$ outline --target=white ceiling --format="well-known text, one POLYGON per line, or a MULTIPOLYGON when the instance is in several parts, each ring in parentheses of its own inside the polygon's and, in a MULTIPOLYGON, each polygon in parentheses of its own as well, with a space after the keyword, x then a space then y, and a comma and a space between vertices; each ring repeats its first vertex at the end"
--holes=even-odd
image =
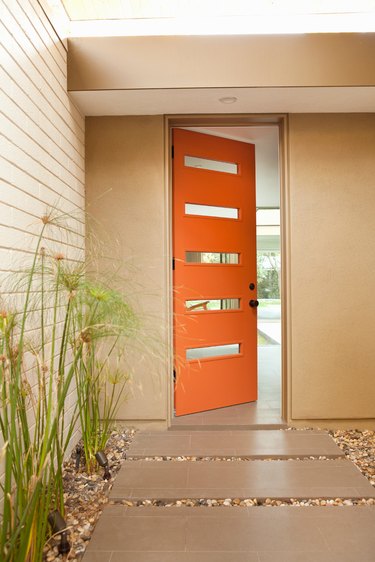
POLYGON ((375 112, 375 87, 316 87, 308 88, 304 87, 294 88, 286 87, 284 88, 253 88, 171 89, 74 91, 69 94, 81 110, 86 116, 123 115, 189 114, 204 113, 276 113, 375 112), (219 98, 233 96, 238 99, 234 104, 222 104, 219 98))

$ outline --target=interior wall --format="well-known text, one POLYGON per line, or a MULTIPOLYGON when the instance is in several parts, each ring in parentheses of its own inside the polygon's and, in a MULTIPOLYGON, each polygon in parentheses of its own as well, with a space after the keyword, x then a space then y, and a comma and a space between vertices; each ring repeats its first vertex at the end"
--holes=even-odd
POLYGON ((289 307, 291 357, 291 405, 290 415, 293 420, 375 418, 375 387, 374 382, 375 342, 375 253, 374 249, 375 231, 375 114, 296 115, 289 118, 290 258, 290 278, 289 307))
POLYGON ((127 389, 128 397, 122 404, 118 415, 118 419, 166 423, 167 414, 168 372, 167 324, 166 281, 168 266, 166 259, 166 244, 167 218, 165 214, 164 184, 164 122, 162 116, 142 116, 138 117, 112 117, 86 118, 86 184, 88 212, 95 219, 96 227, 105 232, 109 242, 108 255, 120 260, 120 274, 123 279, 123 288, 138 314, 141 324, 141 333, 136 342, 129 342, 131 353, 130 366, 131 380, 127 389))
MULTIPOLYGON (((36 239, 41 227, 41 217, 53 206, 57 211, 70 216, 69 225, 73 232, 61 242, 56 231, 49 233, 49 245, 46 251, 62 253, 69 260, 83 260, 85 241, 84 206, 84 118, 72 102, 67 92, 67 52, 37 0, 12 1, 0 0, 0 55, 1 59, 0 76, 0 169, 0 295, 3 299, 2 307, 14 296, 6 294, 7 287, 3 280, 30 262, 36 247, 36 239)), ((66 402, 66 416, 72 415, 75 407, 75 391, 73 386, 66 402)), ((31 340, 39 335, 36 329, 34 333, 28 335, 31 340)), ((73 445, 79 437, 76 433, 72 438, 73 445)))

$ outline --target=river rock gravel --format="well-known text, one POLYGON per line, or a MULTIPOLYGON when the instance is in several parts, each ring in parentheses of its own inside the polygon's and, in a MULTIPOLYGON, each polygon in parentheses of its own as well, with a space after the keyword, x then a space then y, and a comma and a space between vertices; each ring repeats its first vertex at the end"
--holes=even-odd
POLYGON ((164 507, 168 508, 173 507, 180 507, 184 506, 189 507, 248 507, 257 506, 261 507, 298 506, 354 506, 352 505, 362 506, 375 505, 375 498, 352 499, 344 498, 313 498, 300 499, 290 498, 286 499, 264 498, 230 498, 218 499, 214 498, 208 499, 204 498, 200 499, 183 498, 175 501, 155 500, 141 500, 135 501, 127 500, 111 501, 111 505, 123 505, 129 507, 164 507))
POLYGON ((375 431, 367 430, 338 430, 329 432, 337 444, 345 454, 348 459, 352 461, 369 480, 372 485, 375 486, 375 431))
POLYGON ((100 515, 104 506, 108 501, 108 496, 114 480, 122 464, 126 458, 126 452, 135 432, 133 429, 112 432, 105 450, 109 463, 109 468, 111 475, 111 480, 103 480, 103 469, 98 467, 98 471, 90 475, 85 472, 85 468, 81 462, 78 471, 76 467, 76 448, 65 464, 63 473, 64 487, 65 518, 70 532, 69 538, 72 548, 67 556, 58 555, 59 537, 51 539, 44 549, 44 560, 47 562, 68 560, 72 562, 78 562, 82 557, 93 530, 96 522, 100 515))

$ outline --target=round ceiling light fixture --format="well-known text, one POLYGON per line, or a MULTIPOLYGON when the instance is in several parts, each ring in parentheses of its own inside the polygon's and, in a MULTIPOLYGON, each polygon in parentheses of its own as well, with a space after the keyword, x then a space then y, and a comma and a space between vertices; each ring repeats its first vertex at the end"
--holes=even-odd
POLYGON ((219 102, 223 103, 224 104, 231 104, 235 103, 238 99, 239 98, 232 96, 234 97, 229 96, 227 97, 225 97, 219 98, 219 102))

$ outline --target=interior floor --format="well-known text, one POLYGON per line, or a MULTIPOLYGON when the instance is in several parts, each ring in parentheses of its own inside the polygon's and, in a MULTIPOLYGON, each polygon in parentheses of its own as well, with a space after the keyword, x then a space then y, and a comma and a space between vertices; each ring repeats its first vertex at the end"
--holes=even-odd
POLYGON ((265 426, 280 426, 284 425, 281 415, 281 345, 268 345, 258 347, 258 400, 255 402, 237 405, 173 418, 172 425, 172 429, 175 428, 189 426, 196 426, 201 427, 216 426, 219 428, 222 426, 247 426, 245 427, 254 426, 258 427, 265 426))

